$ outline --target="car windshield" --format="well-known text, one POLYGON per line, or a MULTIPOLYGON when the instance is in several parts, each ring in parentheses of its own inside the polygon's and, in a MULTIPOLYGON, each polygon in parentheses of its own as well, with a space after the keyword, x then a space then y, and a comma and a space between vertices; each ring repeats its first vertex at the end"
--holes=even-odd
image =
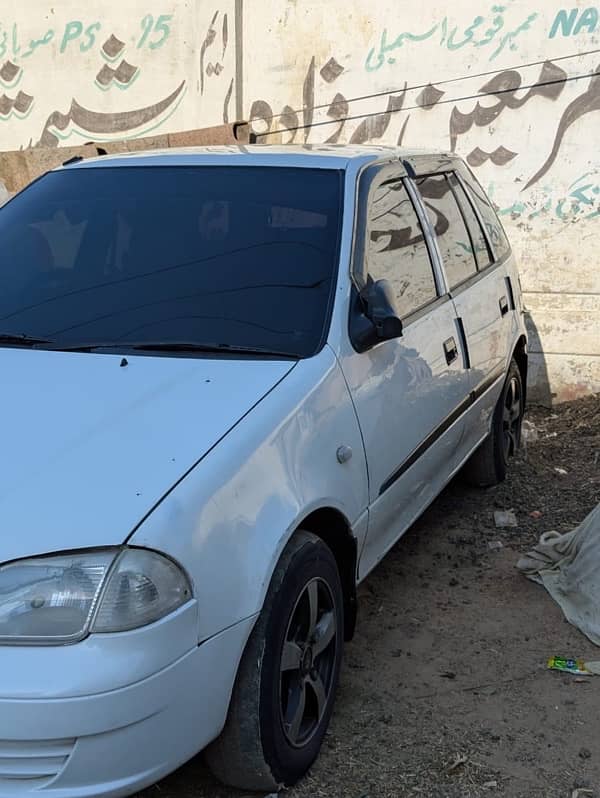
POLYGON ((75 168, 49 173, 0 209, 0 345, 46 341, 58 347, 157 345, 213 346, 289 354, 294 357, 307 357, 317 352, 325 340, 337 267, 341 218, 342 172, 328 169, 226 166, 176 167, 175 166, 75 168))

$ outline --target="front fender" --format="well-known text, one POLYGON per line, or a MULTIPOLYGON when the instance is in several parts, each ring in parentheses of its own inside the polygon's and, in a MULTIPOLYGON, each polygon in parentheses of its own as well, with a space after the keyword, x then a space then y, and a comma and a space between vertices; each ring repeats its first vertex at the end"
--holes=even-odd
POLYGON ((163 551, 181 563, 190 575, 199 607, 198 641, 203 641, 233 624, 260 611, 274 568, 284 547, 303 518, 316 509, 332 508, 340 512, 356 530, 359 552, 366 529, 364 518, 368 500, 367 468, 360 430, 348 390, 334 353, 326 346, 317 356, 301 362, 176 486, 135 532, 130 543, 163 551), (351 447, 354 456, 342 465, 337 460, 337 450, 342 445, 351 447))

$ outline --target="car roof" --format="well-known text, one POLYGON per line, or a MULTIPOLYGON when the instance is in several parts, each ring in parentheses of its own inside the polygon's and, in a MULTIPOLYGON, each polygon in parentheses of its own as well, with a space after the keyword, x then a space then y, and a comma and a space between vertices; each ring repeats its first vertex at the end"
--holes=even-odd
POLYGON ((322 168, 344 170, 367 163, 424 156, 435 157, 457 157, 450 153, 437 151, 401 148, 381 145, 315 145, 223 145, 140 151, 105 155, 68 163, 58 168, 79 169, 84 168, 154 166, 215 166, 229 165, 322 168))

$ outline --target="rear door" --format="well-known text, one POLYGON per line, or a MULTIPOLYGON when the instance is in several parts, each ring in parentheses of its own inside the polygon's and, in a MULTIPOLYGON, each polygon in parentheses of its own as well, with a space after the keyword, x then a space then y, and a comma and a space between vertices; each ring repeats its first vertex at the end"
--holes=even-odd
MULTIPOLYGON (((503 331, 507 338, 507 351, 510 356, 519 326, 519 313, 515 300, 518 295, 518 275, 510 267, 512 251, 509 242, 499 219, 484 191, 464 162, 458 161, 456 175, 462 190, 458 192, 458 198, 470 228, 476 230, 472 235, 473 239, 481 241, 481 230, 487 246, 488 256, 482 263, 478 255, 478 267, 480 271, 497 268, 503 272, 505 289, 500 298, 501 312, 505 318, 503 331), (506 312, 507 303, 509 308, 506 312)), ((478 252, 484 252, 483 241, 479 246, 478 252)))
POLYGON ((468 355, 473 407, 470 412, 466 432, 472 448, 486 433, 489 427, 490 415, 496 403, 507 367, 509 344, 513 336, 514 302, 503 260, 495 258, 494 251, 466 187, 454 170, 416 178, 415 182, 436 233, 436 239, 450 294, 453 300, 468 355))
POLYGON ((354 272, 355 290, 353 313, 361 311, 358 293, 368 280, 387 279, 393 288, 398 312, 403 321, 403 336, 380 343, 362 354, 351 349, 339 358, 350 390, 361 427, 368 464, 370 497, 369 531, 360 562, 361 578, 369 571, 437 494, 460 462, 465 410, 469 403, 470 385, 454 307, 433 254, 431 235, 421 208, 414 205, 400 166, 370 168, 362 177, 359 190, 359 214, 354 272))

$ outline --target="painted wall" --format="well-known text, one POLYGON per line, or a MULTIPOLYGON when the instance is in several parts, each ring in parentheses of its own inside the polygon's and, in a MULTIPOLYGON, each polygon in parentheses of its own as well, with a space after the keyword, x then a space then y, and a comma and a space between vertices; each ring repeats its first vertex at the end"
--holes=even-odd
POLYGON ((67 0, 53 6, 46 0, 31 0, 0 15, 0 149, 140 136, 155 130, 167 132, 249 117, 263 142, 274 132, 287 142, 378 142, 453 149, 465 156, 498 206, 521 264, 522 282, 531 316, 533 390, 537 399, 563 399, 600 389, 600 278, 596 241, 600 225, 600 6, 579 1, 563 7, 561 0, 456 0, 451 9, 439 0, 418 4, 402 0, 190 0, 105 0, 84 5, 67 0))

